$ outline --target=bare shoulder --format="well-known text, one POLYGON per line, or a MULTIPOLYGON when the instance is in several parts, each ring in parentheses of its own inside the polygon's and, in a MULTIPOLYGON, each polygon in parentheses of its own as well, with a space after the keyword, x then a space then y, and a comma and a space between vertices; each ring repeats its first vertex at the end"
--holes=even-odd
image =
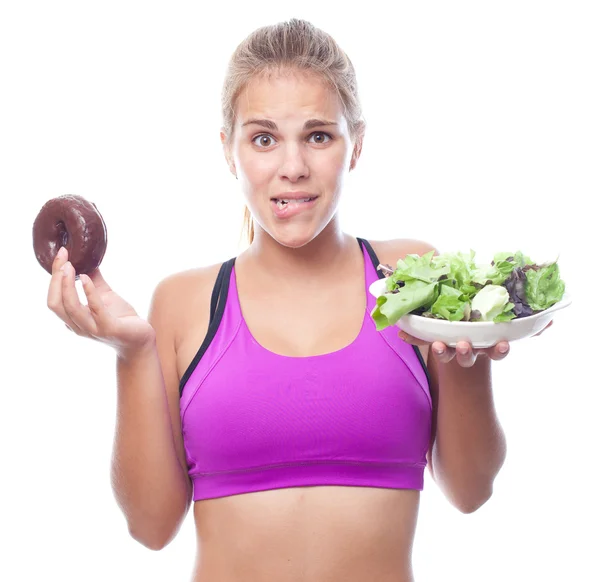
POLYGON ((433 250, 438 255, 437 249, 430 243, 422 240, 404 238, 406 239, 395 239, 379 241, 370 241, 381 263, 386 263, 394 266, 399 259, 403 259, 409 254, 415 254, 422 255, 433 250))
POLYGON ((211 279, 215 279, 222 264, 220 261, 219 263, 187 270, 171 274, 160 281, 156 286, 155 293, 169 294, 169 296, 179 298, 191 292, 198 292, 198 286, 205 287, 210 286, 211 279))
POLYGON ((164 278, 156 285, 151 303, 150 318, 161 327, 169 329, 176 346, 185 330, 185 314, 196 313, 200 314, 206 312, 207 317, 212 290, 222 263, 216 263, 206 266, 187 270, 172 274, 164 278))

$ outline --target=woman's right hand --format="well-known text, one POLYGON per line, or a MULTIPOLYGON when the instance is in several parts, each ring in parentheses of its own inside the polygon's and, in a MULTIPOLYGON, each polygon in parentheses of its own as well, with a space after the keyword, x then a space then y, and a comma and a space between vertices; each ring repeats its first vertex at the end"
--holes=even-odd
POLYGON ((91 338, 110 345, 116 349, 119 355, 130 356, 153 346, 155 337, 154 329, 149 322, 139 317, 134 308, 113 291, 102 277, 98 268, 87 276, 82 274, 80 278, 88 303, 87 307, 80 302, 75 285, 75 271, 68 259, 68 252, 63 246, 59 251, 52 265, 52 274, 48 294, 47 305, 58 317, 64 321, 67 327, 79 336, 91 338))

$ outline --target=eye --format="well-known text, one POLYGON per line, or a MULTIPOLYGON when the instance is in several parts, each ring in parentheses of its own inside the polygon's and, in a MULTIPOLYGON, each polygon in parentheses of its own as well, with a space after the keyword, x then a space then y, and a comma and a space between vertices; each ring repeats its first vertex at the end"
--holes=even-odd
POLYGON ((252 141, 255 145, 259 145, 259 147, 267 147, 271 144, 266 143, 266 144, 261 140, 270 140, 274 139, 268 134, 261 134, 252 139, 252 141), (261 141, 260 145, 256 142, 257 138, 258 140, 260 137, 261 141))
MULTIPOLYGON (((328 138, 328 140, 331 140, 332 139, 330 135, 324 132, 313 132, 315 133, 311 134, 311 137, 316 136, 324 136, 328 138)), ((327 143, 327 141, 320 140, 315 143, 327 143)))

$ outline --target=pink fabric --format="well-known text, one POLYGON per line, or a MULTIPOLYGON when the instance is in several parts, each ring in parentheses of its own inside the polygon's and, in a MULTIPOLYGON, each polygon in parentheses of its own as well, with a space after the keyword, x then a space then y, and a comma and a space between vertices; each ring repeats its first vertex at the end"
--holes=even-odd
POLYGON ((351 344, 333 353, 308 357, 289 357, 276 354, 262 347, 253 337, 242 316, 236 288, 235 267, 231 272, 227 302, 221 323, 211 343, 183 387, 180 404, 184 444, 195 500, 220 497, 249 492, 298 486, 335 485, 421 489, 431 431, 431 400, 426 373, 413 347, 399 338, 395 326, 378 332, 370 315, 376 301, 368 291, 368 285, 379 277, 364 247, 366 307, 361 332, 351 344))

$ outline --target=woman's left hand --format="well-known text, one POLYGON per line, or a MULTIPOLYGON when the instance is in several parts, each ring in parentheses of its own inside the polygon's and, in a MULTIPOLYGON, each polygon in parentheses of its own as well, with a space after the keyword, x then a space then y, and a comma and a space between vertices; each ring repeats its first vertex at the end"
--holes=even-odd
MULTIPOLYGON (((502 360, 508 355, 510 348, 509 342, 503 341, 489 348, 474 348, 469 341, 458 341, 455 348, 449 347, 441 341, 428 342, 414 337, 400 330, 398 335, 406 342, 416 346, 430 345, 433 353, 441 363, 447 363, 456 357, 457 363, 463 367, 469 367, 473 366, 478 356, 484 354, 493 360, 502 360)), ((553 322, 551 320, 548 325, 534 336, 538 336, 551 326, 553 322)))

